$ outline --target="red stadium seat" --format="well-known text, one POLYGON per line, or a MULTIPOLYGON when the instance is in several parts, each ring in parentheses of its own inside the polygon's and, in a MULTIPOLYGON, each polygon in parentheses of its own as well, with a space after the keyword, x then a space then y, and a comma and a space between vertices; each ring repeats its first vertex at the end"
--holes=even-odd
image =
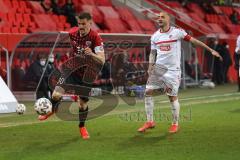
POLYGON ((19 28, 17 27, 12 27, 11 29, 11 33, 19 33, 19 28))
POLYGON ((36 25, 41 29, 45 31, 55 31, 57 28, 55 22, 51 21, 48 20, 51 19, 50 15, 43 14, 39 14, 37 15, 33 15, 33 17, 34 21, 38 24, 36 25))
POLYGON ((137 20, 132 19, 132 20, 127 21, 126 23, 128 24, 131 31, 130 33, 142 33, 143 31, 141 27, 140 26, 140 25, 137 20))
POLYGON ((59 15, 59 18, 60 22, 65 23, 66 21, 66 17, 62 15, 59 15))
POLYGON ((112 6, 112 4, 111 0, 95 0, 96 5, 101 6, 112 6))
POLYGON ((2 32, 5 33, 11 33, 11 31, 10 27, 2 27, 2 32))
POLYGON ((223 14, 223 12, 219 6, 213 6, 213 9, 216 14, 223 14))
POLYGON ((110 31, 110 32, 115 33, 126 33, 127 31, 126 27, 125 26, 121 20, 119 19, 112 19, 108 18, 106 19, 105 20, 105 24, 110 31))
POLYGON ((209 23, 207 24, 211 27, 212 31, 212 32, 217 33, 225 33, 225 32, 218 24, 214 23, 209 23))
POLYGON ((189 16, 194 20, 200 23, 205 24, 205 22, 201 17, 200 18, 198 14, 193 12, 194 13, 189 13, 189 16))
POLYGON ((27 28, 19 28, 19 32, 22 33, 28 33, 27 30, 27 28))
POLYGON ((222 12, 228 16, 230 16, 231 15, 233 11, 232 7, 224 6, 219 6, 219 7, 222 11, 222 12))
POLYGON ((129 20, 135 19, 135 16, 131 13, 133 12, 129 11, 130 10, 126 7, 116 7, 116 9, 118 12, 121 18, 126 21, 129 20))
POLYGON ((34 13, 44 13, 44 9, 42 7, 39 2, 30 1, 29 3, 34 13))
POLYGON ((142 20, 138 19, 138 21, 140 25, 143 29, 145 32, 146 33, 153 33, 156 29, 156 28, 152 21, 148 20, 142 20))
POLYGON ((94 6, 95 5, 95 1, 93 0, 80 0, 83 5, 90 5, 94 6))
POLYGON ((119 19, 120 18, 118 12, 115 11, 112 7, 106 6, 100 6, 98 7, 101 12, 103 13, 104 17, 104 18, 108 18, 119 19))
POLYGON ((193 12, 198 14, 202 19, 205 17, 205 13, 204 12, 201 8, 200 6, 195 3, 188 3, 187 6, 188 9, 193 12))
POLYGON ((228 24, 226 25, 226 29, 227 29, 229 33, 235 34, 239 34, 240 32, 240 25, 228 24))
POLYGON ((0 0, 1 12, 3 13, 7 13, 9 9, 10 8, 11 8, 11 6, 9 7, 3 0, 0 0))

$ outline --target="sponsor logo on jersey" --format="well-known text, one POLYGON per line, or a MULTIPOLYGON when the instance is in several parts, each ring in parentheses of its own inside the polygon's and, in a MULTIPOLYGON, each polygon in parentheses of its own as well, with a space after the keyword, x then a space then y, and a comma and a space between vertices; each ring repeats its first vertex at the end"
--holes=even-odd
POLYGON ((161 51, 170 51, 171 50, 171 46, 169 45, 163 45, 159 47, 161 51))

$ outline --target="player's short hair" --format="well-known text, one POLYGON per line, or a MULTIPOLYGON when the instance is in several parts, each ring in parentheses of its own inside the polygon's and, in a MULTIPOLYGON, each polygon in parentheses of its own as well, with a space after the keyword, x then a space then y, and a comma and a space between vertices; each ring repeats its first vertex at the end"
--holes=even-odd
POLYGON ((78 16, 78 19, 84 19, 91 20, 92 18, 91 14, 87 12, 83 12, 79 14, 81 15, 78 16))

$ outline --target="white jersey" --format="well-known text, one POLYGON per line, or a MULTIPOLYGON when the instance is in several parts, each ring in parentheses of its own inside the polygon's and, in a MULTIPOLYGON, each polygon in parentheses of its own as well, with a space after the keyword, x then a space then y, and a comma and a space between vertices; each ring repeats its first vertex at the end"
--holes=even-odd
POLYGON ((160 30, 157 31, 152 35, 151 40, 151 50, 157 50, 156 64, 159 64, 164 66, 169 70, 180 70, 181 52, 181 39, 183 39, 189 41, 191 37, 186 32, 186 31, 180 28, 172 27, 171 26, 167 32, 160 32, 160 30))
POLYGON ((240 49, 240 34, 237 39, 235 52, 237 53, 240 49))

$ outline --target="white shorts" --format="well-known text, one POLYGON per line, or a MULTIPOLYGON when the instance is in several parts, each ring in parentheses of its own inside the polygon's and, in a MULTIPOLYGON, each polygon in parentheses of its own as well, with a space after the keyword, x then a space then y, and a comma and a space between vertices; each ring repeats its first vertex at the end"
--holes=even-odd
POLYGON ((162 89, 164 93, 165 93, 169 96, 177 96, 178 94, 178 90, 180 85, 181 77, 181 71, 169 71, 169 69, 166 73, 162 74, 163 73, 158 74, 157 71, 154 73, 150 74, 150 75, 147 82, 146 89, 151 89, 155 90, 162 89))

